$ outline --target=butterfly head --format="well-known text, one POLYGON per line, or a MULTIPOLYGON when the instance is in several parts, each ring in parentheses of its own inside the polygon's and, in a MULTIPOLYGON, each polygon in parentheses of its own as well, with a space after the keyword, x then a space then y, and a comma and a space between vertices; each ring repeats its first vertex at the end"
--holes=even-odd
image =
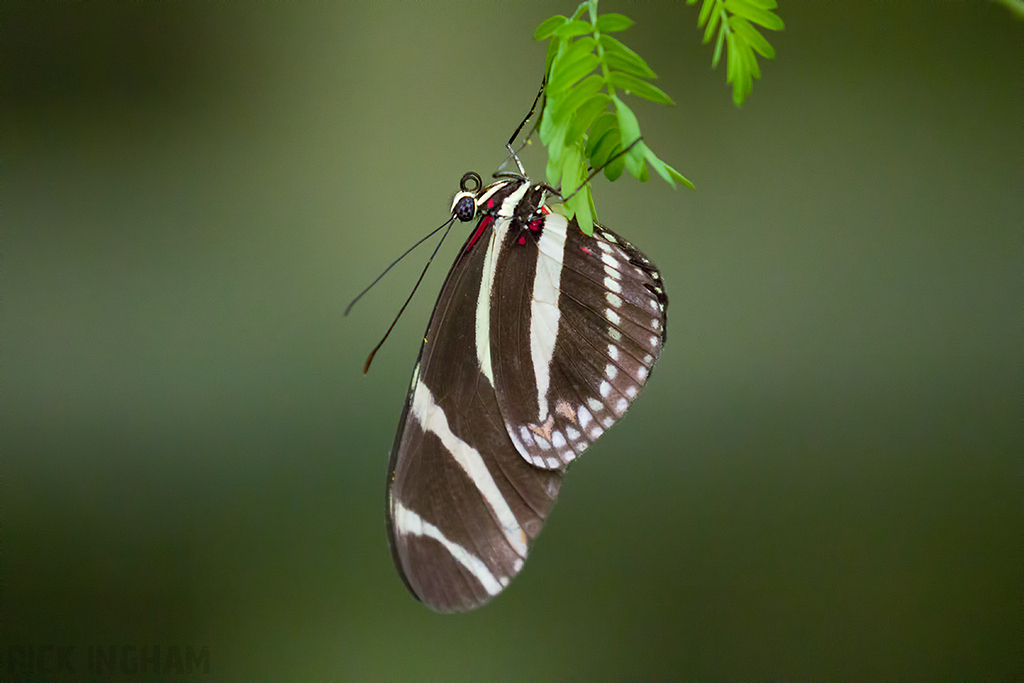
POLYGON ((477 207, 477 198, 482 185, 482 180, 478 173, 472 171, 465 173, 460 182, 460 192, 455 195, 451 209, 452 215, 463 222, 469 222, 475 218, 477 207))

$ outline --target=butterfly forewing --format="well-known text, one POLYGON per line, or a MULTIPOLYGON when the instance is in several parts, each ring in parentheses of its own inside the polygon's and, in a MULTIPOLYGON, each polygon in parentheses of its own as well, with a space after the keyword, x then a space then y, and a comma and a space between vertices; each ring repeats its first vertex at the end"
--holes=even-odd
POLYGON ((558 494, 562 473, 537 470, 521 458, 508 438, 492 384, 482 373, 475 346, 477 312, 487 253, 499 245, 494 244, 495 224, 500 232, 508 219, 486 222, 483 233, 472 232, 446 279, 430 322, 392 453, 388 483, 387 510, 389 537, 394 558, 409 589, 436 611, 462 611, 481 605, 500 591, 521 568, 531 543, 540 530, 558 494))

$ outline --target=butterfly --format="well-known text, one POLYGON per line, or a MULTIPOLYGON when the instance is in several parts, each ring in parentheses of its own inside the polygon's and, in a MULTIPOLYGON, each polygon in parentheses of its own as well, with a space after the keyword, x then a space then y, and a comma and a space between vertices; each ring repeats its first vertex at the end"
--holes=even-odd
POLYGON ((555 502, 568 466, 623 415, 646 383, 665 343, 667 298, 658 269, 638 248, 599 223, 590 237, 576 223, 547 206, 559 196, 544 183, 531 183, 523 172, 501 174, 486 187, 476 172, 464 175, 452 205, 452 221, 476 222, 446 277, 424 337, 390 457, 386 494, 387 530, 394 561, 408 590, 436 612, 458 612, 480 607, 502 591, 518 573, 555 502))

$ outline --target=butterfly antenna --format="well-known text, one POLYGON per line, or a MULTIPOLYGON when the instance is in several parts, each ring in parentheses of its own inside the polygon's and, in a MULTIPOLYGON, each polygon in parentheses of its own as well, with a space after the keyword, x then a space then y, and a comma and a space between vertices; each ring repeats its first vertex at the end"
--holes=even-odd
POLYGON ((542 81, 541 86, 529 111, 510 138, 506 146, 510 148, 523 127, 533 114, 542 95, 546 84, 546 76, 542 81))
POLYGON ((454 214, 449 221, 432 232, 431 236, 442 228, 447 227, 447 229, 438 243, 423 269, 410 294, 380 341, 373 349, 370 353, 364 365, 363 373, 367 374, 373 359, 375 355, 386 340, 397 323, 402 314, 410 302, 423 279, 430 265, 450 231, 455 221, 456 217, 454 214))
MULTIPOLYGON (((527 122, 533 115, 543 94, 546 83, 546 75, 527 115, 517 127, 507 143, 506 147, 511 157, 515 162, 521 175, 525 177, 525 170, 520 161, 517 152, 523 149, 528 143, 530 138, 537 127, 536 123, 531 131, 518 149, 513 149, 513 144, 521 131, 527 122)), ((540 110, 543 111, 543 104, 540 110)))
POLYGON ((598 168, 593 170, 578 188, 572 192, 569 196, 563 199, 563 203, 566 202, 582 190, 592 179, 613 161, 626 154, 642 140, 642 135, 625 148, 608 159, 603 165, 598 168))
POLYGON ((353 299, 343 312, 346 317, 356 302, 363 296, 378 282, 383 278, 385 274, 407 255, 420 245, 439 231, 452 223, 453 218, 432 231, 418 241, 408 249, 392 263, 368 286, 353 299))

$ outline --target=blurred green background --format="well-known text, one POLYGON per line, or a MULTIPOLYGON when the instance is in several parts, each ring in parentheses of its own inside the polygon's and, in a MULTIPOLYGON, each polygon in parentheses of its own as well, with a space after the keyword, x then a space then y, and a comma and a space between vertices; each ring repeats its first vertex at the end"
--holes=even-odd
MULTIPOLYGON (((437 616, 410 598, 393 567, 384 531, 384 471, 415 356, 434 297, 464 233, 453 237, 368 377, 361 364, 400 305, 427 253, 411 258, 343 319, 345 303, 402 250, 444 220, 463 171, 492 172, 504 158, 503 144, 531 103, 542 75, 544 47, 529 40, 537 24, 574 3, 452 2, 439 3, 53 3, 0 5, 2 184, 0 379, 2 415, 0 672, 13 645, 75 644, 78 665, 92 645, 207 645, 216 679, 892 678, 1024 679, 1024 312, 1023 306, 1024 24, 987 2, 780 2, 786 31, 768 36, 779 53, 740 110, 695 27, 698 9, 680 3, 601 3, 637 20, 623 39, 645 56, 677 107, 635 103, 649 145, 698 185, 696 191, 672 190, 659 180, 595 185, 600 218, 659 263, 670 297, 669 343, 648 389, 625 418, 569 474, 559 502, 520 577, 488 607, 464 616, 437 616)), ((536 145, 524 159, 536 178, 545 163, 536 145)))

